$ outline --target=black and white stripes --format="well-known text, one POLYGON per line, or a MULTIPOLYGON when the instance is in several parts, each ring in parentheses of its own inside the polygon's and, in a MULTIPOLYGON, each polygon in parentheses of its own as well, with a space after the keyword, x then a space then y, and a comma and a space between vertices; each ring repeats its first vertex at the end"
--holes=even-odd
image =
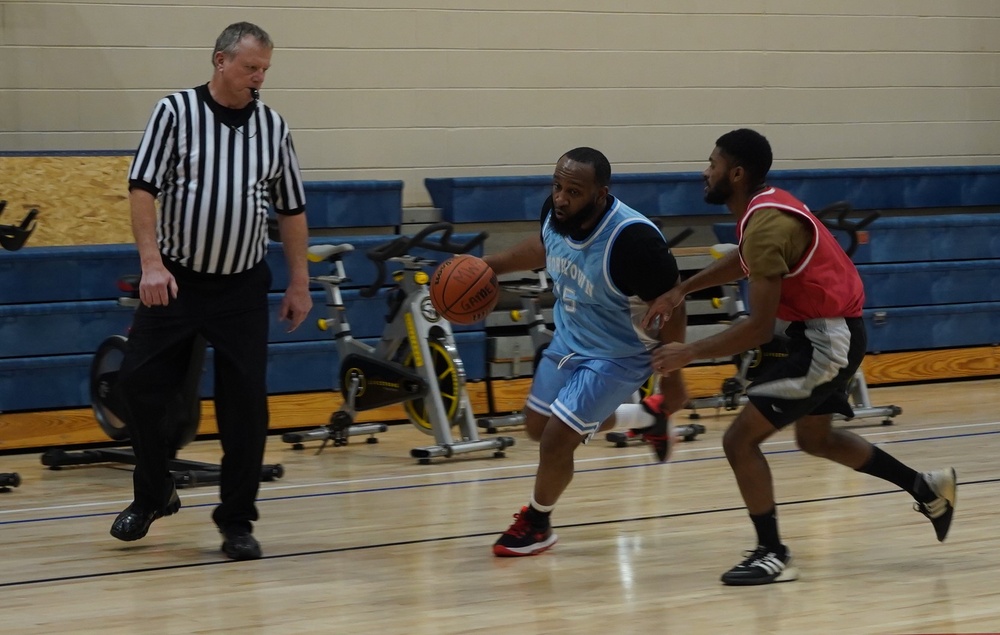
POLYGON ((304 209, 305 201, 298 163, 287 124, 279 115, 264 104, 253 102, 248 118, 237 119, 238 125, 217 105, 211 102, 205 87, 178 92, 161 99, 154 109, 129 172, 130 186, 146 189, 159 196, 160 206, 157 235, 161 253, 183 266, 202 273, 231 274, 247 270, 264 258, 267 246, 267 215, 270 205, 279 213, 299 213, 304 209))

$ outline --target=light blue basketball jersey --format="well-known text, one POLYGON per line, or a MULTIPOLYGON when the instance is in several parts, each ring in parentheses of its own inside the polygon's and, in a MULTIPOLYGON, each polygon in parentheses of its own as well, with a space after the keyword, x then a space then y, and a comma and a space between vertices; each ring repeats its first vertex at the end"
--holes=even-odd
POLYGON ((546 218, 542 232, 546 255, 546 270, 553 282, 553 292, 557 299, 554 309, 556 336, 564 341, 568 349, 578 355, 601 358, 622 358, 646 353, 658 343, 654 333, 644 332, 639 325, 647 307, 639 298, 627 296, 615 286, 610 277, 609 266, 612 244, 623 228, 633 223, 645 223, 655 228, 654 224, 641 214, 615 198, 611 207, 584 242, 560 235, 551 229, 550 216, 546 218))

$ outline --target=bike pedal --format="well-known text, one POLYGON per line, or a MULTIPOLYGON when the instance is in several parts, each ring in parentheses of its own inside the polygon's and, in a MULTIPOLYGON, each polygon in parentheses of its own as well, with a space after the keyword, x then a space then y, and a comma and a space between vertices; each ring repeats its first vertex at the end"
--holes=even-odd
POLYGON ((614 431, 606 433, 606 441, 615 444, 616 447, 626 447, 635 436, 631 431, 625 432, 614 431))
POLYGON ((675 436, 686 442, 694 441, 698 435, 705 433, 706 429, 702 424, 688 424, 686 425, 675 427, 675 436))

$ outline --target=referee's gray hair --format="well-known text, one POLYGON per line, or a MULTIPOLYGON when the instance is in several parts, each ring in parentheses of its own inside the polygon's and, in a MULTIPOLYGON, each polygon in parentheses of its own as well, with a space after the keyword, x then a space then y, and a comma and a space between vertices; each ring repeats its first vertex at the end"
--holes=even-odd
POLYGON ((221 51, 229 58, 235 55, 243 38, 249 36, 257 40, 264 48, 273 49, 273 43, 266 31, 254 24, 247 22, 238 22, 228 26, 217 38, 212 55, 212 61, 214 66, 215 54, 221 51))

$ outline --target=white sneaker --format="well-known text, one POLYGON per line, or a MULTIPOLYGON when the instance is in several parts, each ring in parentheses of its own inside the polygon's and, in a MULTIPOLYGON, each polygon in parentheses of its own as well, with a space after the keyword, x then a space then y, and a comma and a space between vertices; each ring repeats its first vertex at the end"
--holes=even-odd
POLYGON ((955 471, 952 467, 920 474, 928 485, 937 496, 936 500, 926 503, 914 503, 914 509, 932 521, 939 542, 943 542, 946 538, 952 521, 957 499, 957 479, 955 471))

